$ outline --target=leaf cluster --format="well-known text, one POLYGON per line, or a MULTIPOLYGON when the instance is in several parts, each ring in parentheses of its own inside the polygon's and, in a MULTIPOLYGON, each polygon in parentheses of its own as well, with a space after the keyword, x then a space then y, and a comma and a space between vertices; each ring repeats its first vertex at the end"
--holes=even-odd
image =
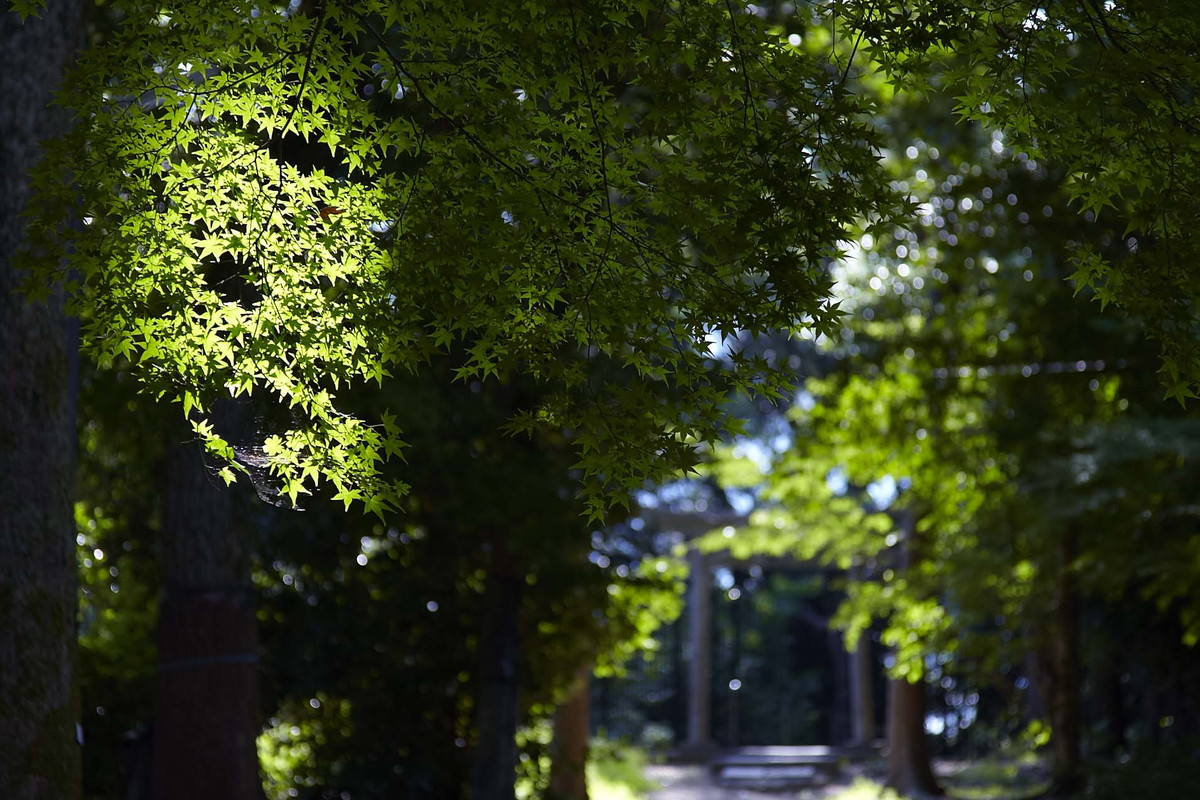
POLYGON ((871 101, 851 91, 829 60, 766 36, 756 16, 698 0, 663 7, 643 0, 614 0, 588 5, 324 1, 287 8, 240 3, 143 3, 117 2, 121 24, 85 53, 61 100, 77 114, 77 125, 54 145, 39 179, 43 199, 34 226, 35 284, 66 281, 86 322, 83 346, 104 364, 127 360, 152 393, 180 402, 213 453, 238 463, 237 453, 205 420, 216 395, 262 393, 293 410, 295 423, 262 443, 262 455, 290 500, 327 482, 341 499, 379 513, 395 507, 404 484, 380 478, 379 463, 403 454, 402 432, 385 418, 375 424, 344 412, 338 397, 345 387, 420 369, 433 354, 455 347, 468 353, 455 378, 502 381, 525 374, 545 387, 545 402, 514 417, 517 432, 547 425, 574 431, 593 517, 623 491, 694 463, 693 442, 714 439, 729 426, 718 407, 729 389, 778 394, 786 380, 771 364, 738 357, 732 370, 714 371, 707 341, 711 332, 786 330, 803 318, 817 331, 831 330, 837 317, 822 264, 861 219, 890 220, 904 207, 878 165, 875 133, 863 119, 871 101))

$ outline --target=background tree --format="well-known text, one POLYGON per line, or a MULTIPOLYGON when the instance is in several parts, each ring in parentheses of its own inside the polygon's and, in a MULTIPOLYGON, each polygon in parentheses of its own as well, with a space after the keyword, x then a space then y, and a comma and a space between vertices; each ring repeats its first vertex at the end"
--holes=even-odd
POLYGON ((875 0, 839 0, 828 7, 864 37, 867 51, 902 85, 921 85, 932 78, 958 96, 958 115, 1001 129, 1031 158, 1052 162, 1064 174, 1066 190, 1078 208, 1123 226, 1124 247, 1114 248, 1086 235, 1072 244, 1072 277, 1103 305, 1115 302, 1155 334, 1162 347, 1161 379, 1169 394, 1181 401, 1195 396, 1200 374, 1200 347, 1197 335, 1197 285, 1191 271, 1178 266, 1195 260, 1196 161, 1200 146, 1194 90, 1200 70, 1196 44, 1200 36, 1200 12, 1169 2, 1085 2, 1066 4, 925 1, 898 10, 875 0))
POLYGON ((76 327, 64 316, 62 293, 54 293, 38 303, 29 303, 18 291, 25 269, 19 253, 24 243, 33 169, 41 156, 39 143, 61 132, 69 120, 63 110, 49 107, 52 94, 75 51, 81 7, 75 2, 53 2, 36 18, 22 21, 14 11, 0 10, 0 318, 0 512, 0 795, 17 799, 41 797, 68 800, 79 797, 78 692, 74 677, 76 589, 71 497, 73 459, 76 327))
MULTIPOLYGON (((769 478, 766 510, 733 546, 738 553, 764 548, 871 566, 882 581, 852 584, 841 621, 852 640, 878 614, 890 620, 882 638, 898 647, 894 671, 988 685, 1000 671, 1035 682, 1047 704, 1058 793, 1077 790, 1082 776, 1082 620, 1108 590, 1154 596, 1150 553, 1185 547, 1195 520, 1179 518, 1170 486, 1192 478, 1190 418, 1158 401, 1154 361, 1135 327, 1075 298, 1065 280, 1071 242, 1088 237, 1120 247, 1119 223, 1066 214, 1058 176, 1024 152, 1011 149, 1002 131, 931 125, 937 110, 901 97, 892 107, 896 179, 921 202, 918 224, 882 239, 864 237, 860 251, 834 270, 848 319, 837 343, 826 346, 839 358, 825 379, 808 381, 794 408, 794 445, 780 455, 769 478), (888 506, 916 515, 917 527, 862 524, 867 511, 888 506), (897 551, 919 542, 924 558, 901 571, 897 551), (1138 556, 1115 552, 1132 537, 1143 537, 1138 556), (1165 490, 1143 492, 1134 472, 1165 490), (1033 652, 1039 670, 1022 667, 1023 652, 1033 652), (1126 501, 1143 516, 1137 521, 1119 511, 1126 501), (869 500, 848 487, 873 487, 869 500)), ((1193 612, 1173 590, 1158 598, 1187 638, 1193 612)), ((718 474, 736 475, 739 467, 718 465, 718 474)))
MULTIPOLYGON (((180 441, 168 442, 164 467, 165 486, 162 491, 162 523, 158 547, 162 586, 157 633, 158 663, 155 711, 150 740, 150 798, 223 798, 252 800, 262 794, 255 743, 261 724, 258 713, 258 644, 255 600, 250 578, 247 531, 239 529, 234 512, 235 494, 220 482, 183 426, 170 426, 180 441)), ((238 422, 228 419, 245 412, 226 399, 213 415, 232 426, 238 422)))

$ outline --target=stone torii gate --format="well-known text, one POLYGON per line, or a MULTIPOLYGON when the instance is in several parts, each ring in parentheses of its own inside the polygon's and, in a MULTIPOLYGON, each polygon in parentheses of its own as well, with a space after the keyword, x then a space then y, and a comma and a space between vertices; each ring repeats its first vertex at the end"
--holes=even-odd
MULTIPOLYGON (((748 516, 731 512, 682 512, 643 507, 639 515, 657 524, 661 531, 679 533, 688 545, 689 580, 685 606, 687 618, 684 657, 687 667, 687 737, 672 755, 675 760, 687 762, 709 762, 718 755, 718 748, 711 735, 712 617, 710 578, 714 566, 734 562, 728 555, 702 553, 694 544, 694 540, 716 529, 747 524, 748 516)), ((871 655, 867 642, 861 638, 854 652, 846 652, 851 726, 852 736, 848 746, 866 748, 874 744, 875 734, 871 655)))

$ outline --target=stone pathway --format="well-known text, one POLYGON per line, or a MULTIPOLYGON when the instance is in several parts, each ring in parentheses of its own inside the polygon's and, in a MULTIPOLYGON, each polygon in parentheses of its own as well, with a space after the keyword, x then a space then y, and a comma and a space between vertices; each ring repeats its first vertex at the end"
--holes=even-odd
POLYGON ((845 788, 849 783, 837 783, 818 788, 801 789, 767 792, 741 788, 715 786, 708 767, 691 765, 651 765, 646 770, 647 777, 662 785, 661 789, 650 793, 649 800, 819 800, 845 788))

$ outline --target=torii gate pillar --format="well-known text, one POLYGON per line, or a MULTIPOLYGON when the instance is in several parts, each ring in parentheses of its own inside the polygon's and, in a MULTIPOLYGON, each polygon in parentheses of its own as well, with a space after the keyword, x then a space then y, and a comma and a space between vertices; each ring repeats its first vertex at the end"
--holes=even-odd
POLYGON ((690 759, 706 759, 715 748, 711 735, 711 613, 710 569, 704 554, 694 547, 689 552, 688 642, 685 653, 688 669, 687 694, 687 738, 678 755, 690 759))

